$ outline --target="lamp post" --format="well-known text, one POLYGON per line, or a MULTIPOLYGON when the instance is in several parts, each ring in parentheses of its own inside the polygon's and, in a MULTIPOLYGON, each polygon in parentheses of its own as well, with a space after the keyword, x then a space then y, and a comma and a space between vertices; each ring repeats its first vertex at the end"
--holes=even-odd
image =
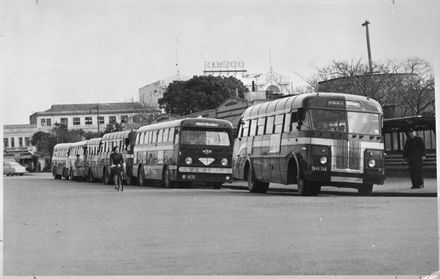
POLYGON ((369 65, 370 75, 372 72, 372 61, 370 45, 369 32, 368 25, 371 23, 367 20, 361 25, 366 27, 366 35, 367 45, 368 57, 369 65))

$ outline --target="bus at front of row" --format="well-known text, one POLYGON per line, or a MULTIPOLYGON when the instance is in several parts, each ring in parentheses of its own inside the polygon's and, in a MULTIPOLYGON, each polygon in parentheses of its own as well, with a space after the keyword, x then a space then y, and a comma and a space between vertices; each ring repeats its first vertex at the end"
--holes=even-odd
POLYGON ((170 187, 175 183, 190 185, 194 183, 204 183, 218 189, 225 182, 230 182, 232 178, 232 123, 223 120, 204 118, 189 118, 142 126, 137 132, 133 155, 133 174, 141 186, 151 181, 160 181, 163 187, 170 187))
POLYGON ((251 106, 244 111, 240 120, 234 145, 233 162, 234 178, 247 180, 250 192, 266 193, 270 183, 297 184, 299 195, 318 195, 322 186, 330 186, 356 188, 361 195, 372 194, 373 184, 384 184, 384 145, 381 133, 382 123, 382 108, 375 100, 362 96, 338 93, 308 93, 251 106))

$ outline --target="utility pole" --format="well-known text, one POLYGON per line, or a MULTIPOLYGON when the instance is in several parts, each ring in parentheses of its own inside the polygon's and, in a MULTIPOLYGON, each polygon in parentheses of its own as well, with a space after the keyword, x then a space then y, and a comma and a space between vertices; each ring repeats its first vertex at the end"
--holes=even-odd
POLYGON ((98 137, 100 137, 100 124, 99 109, 99 103, 97 103, 97 121, 98 127, 97 125, 98 129, 98 137))
POLYGON ((368 25, 371 23, 366 20, 366 21, 361 25, 366 27, 366 34, 367 46, 368 54, 369 66, 370 74, 372 74, 372 61, 370 45, 369 32, 368 25))

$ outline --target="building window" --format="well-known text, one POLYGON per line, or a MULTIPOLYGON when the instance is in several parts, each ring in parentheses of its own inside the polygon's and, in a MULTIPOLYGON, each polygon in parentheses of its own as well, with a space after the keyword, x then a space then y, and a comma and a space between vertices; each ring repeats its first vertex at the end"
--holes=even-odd
POLYGON ((73 125, 80 125, 80 118, 78 117, 74 117, 73 120, 73 125))
POLYGON ((104 124, 104 117, 103 116, 99 116, 98 118, 99 124, 104 124))
POLYGON ((19 147, 23 147, 23 137, 19 137, 19 147))
POLYGON ((109 116, 109 123, 112 124, 116 123, 116 116, 109 116))
POLYGON ((31 143, 30 137, 25 137, 25 146, 28 147, 32 144, 31 143))
POLYGON ((47 126, 51 126, 51 119, 49 118, 47 119, 46 120, 46 124, 47 126))
POLYGON ((15 139, 13 136, 11 139, 11 147, 15 147, 15 139))
POLYGON ((41 119, 41 126, 46 126, 46 119, 42 118, 41 119))
POLYGON ((5 148, 10 146, 8 146, 9 142, 9 139, 8 138, 4 138, 4 146, 5 148))
POLYGON ((92 125, 92 117, 85 117, 85 124, 88 125, 92 125))
POLYGON ((67 128, 68 124, 68 119, 66 118, 62 118, 60 119, 61 125, 65 125, 67 128))
POLYGON ((136 123, 141 123, 141 117, 138 115, 134 115, 133 118, 133 122, 136 123))
POLYGON ((128 121, 128 116, 126 115, 122 115, 121 118, 121 123, 127 123, 128 121))

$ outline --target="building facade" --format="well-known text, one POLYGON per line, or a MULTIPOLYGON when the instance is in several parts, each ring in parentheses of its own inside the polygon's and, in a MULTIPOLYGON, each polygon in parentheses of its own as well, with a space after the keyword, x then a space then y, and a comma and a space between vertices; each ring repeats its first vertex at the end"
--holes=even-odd
POLYGON ((162 79, 147 85, 139 89, 139 102, 146 107, 151 108, 159 108, 158 100, 161 99, 169 84, 175 81, 184 81, 189 79, 185 76, 177 75, 163 79, 162 79))
POLYGON ((135 128, 140 127, 150 119, 152 114, 157 114, 159 110, 154 110, 148 109, 139 102, 129 102, 127 103, 110 103, 88 104, 68 104, 52 105, 50 109, 42 112, 36 112, 30 116, 30 123, 40 130, 49 130, 60 124, 66 125, 68 129, 82 129, 85 131, 91 131, 95 132, 104 130, 108 124, 120 123, 123 126, 127 126, 135 128))

